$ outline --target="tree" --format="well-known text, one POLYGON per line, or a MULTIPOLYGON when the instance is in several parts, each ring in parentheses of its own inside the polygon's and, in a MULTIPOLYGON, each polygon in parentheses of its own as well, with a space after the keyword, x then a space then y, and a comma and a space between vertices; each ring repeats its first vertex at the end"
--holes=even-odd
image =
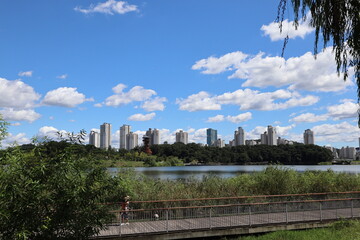
POLYGON ((64 142, 46 142, 35 147, 31 158, 20 151, 20 146, 9 149, 5 155, 1 157, 0 174, 0 239, 86 239, 98 233, 101 229, 105 228, 111 216, 106 205, 101 204, 108 200, 117 189, 116 180, 109 175, 96 161, 90 158, 77 158, 72 152, 71 144, 64 142))
MULTIPOLYGON (((343 72, 345 81, 348 77, 348 70, 353 67, 358 88, 358 103, 360 100, 360 0, 291 0, 294 16, 295 27, 297 27, 300 16, 305 20, 308 10, 311 14, 311 18, 310 25, 315 28, 315 33, 314 54, 318 54, 318 48, 319 38, 323 39, 322 40, 325 48, 332 39, 333 49, 335 53, 335 59, 337 66, 337 73, 343 72)), ((278 7, 278 15, 277 20, 280 24, 280 31, 281 29, 288 0, 280 0, 278 7)), ((288 38, 286 36, 284 43, 284 48, 285 48, 288 38)), ((360 117, 358 124, 360 127, 360 117)))
POLYGON ((3 139, 7 136, 7 130, 9 123, 4 120, 1 115, 0 113, 0 146, 1 148, 1 143, 3 139))

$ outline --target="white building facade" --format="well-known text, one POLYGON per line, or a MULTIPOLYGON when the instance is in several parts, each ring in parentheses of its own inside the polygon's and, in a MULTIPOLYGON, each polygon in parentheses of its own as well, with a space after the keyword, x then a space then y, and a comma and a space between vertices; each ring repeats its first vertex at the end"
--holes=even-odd
POLYGON ((100 147, 100 135, 99 133, 95 131, 91 131, 89 137, 89 144, 94 146, 98 148, 100 147))
POLYGON ((176 137, 175 142, 180 142, 186 144, 188 144, 188 134, 187 132, 183 132, 181 129, 179 132, 176 132, 176 137))
POLYGON ((305 145, 314 144, 314 135, 313 131, 309 130, 311 129, 306 129, 303 135, 304 141, 304 143, 305 145))
POLYGON ((238 130, 235 131, 234 135, 235 145, 237 146, 241 145, 245 145, 245 133, 244 129, 241 128, 243 127, 239 127, 238 130))
POLYGON ((124 123, 124 125, 120 127, 120 144, 119 148, 122 149, 127 149, 127 136, 130 132, 131 130, 131 126, 129 125, 125 125, 124 123))
POLYGON ((100 148, 103 149, 108 150, 109 147, 111 143, 111 124, 107 123, 105 123, 100 126, 100 148))

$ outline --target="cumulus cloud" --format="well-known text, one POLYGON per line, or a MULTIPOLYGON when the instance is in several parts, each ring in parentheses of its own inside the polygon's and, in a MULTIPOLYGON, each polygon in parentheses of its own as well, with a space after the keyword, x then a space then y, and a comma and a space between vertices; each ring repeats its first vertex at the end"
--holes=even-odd
POLYGON ((27 121, 31 123, 36 120, 40 118, 41 116, 40 114, 36 112, 32 109, 23 109, 19 110, 11 108, 6 108, 2 110, 0 110, 0 114, 4 117, 5 120, 10 121, 27 121))
POLYGON ((125 14, 129 12, 138 11, 138 7, 136 5, 132 5, 127 2, 124 1, 108 0, 106 2, 102 2, 97 4, 96 5, 92 4, 87 8, 83 8, 79 6, 75 7, 74 10, 85 14, 96 13, 100 13, 112 15, 117 14, 125 14))
POLYGON ((10 147, 16 145, 21 145, 30 143, 30 139, 26 137, 26 134, 24 133, 19 133, 15 135, 11 133, 8 133, 8 135, 2 142, 1 146, 4 148, 10 147))
POLYGON ((314 28, 309 25, 309 21, 302 21, 304 20, 299 21, 299 24, 296 30, 295 25, 293 21, 288 21, 287 19, 282 22, 282 30, 280 33, 279 23, 273 22, 267 25, 262 25, 261 29, 264 33, 265 36, 269 36, 272 42, 273 41, 284 40, 287 35, 290 39, 294 39, 298 37, 303 38, 304 40, 305 36, 313 32, 314 28))
POLYGON ((93 107, 98 107, 99 108, 103 106, 101 103, 97 103, 93 105, 95 106, 93 107))
POLYGON ((139 102, 147 100, 151 98, 152 96, 158 94, 153 90, 149 89, 145 89, 141 86, 136 86, 132 88, 127 92, 124 92, 124 90, 127 86, 123 84, 119 84, 112 89, 115 94, 109 97, 105 100, 105 105, 108 106, 114 106, 114 107, 128 104, 132 102, 138 101, 139 102))
POLYGON ((241 110, 259 110, 268 111, 284 109, 300 106, 309 106, 319 102, 319 97, 311 95, 303 96, 296 92, 285 90, 277 90, 273 92, 261 92, 256 90, 252 90, 247 88, 248 89, 240 89, 233 92, 229 92, 216 96, 211 96, 206 92, 203 91, 192 95, 185 99, 177 99, 176 102, 179 106, 179 110, 185 110, 191 112, 203 110, 221 110, 221 105, 238 105, 241 110))
POLYGON ((249 112, 245 112, 247 113, 243 113, 235 116, 228 116, 225 118, 229 121, 234 123, 238 123, 246 121, 251 119, 252 118, 252 114, 249 112))
POLYGON ((47 92, 43 100, 43 104, 48 105, 66 107, 74 107, 87 101, 93 101, 93 99, 87 99, 84 94, 78 92, 76 88, 64 87, 60 87, 60 88, 47 92))
POLYGON ((177 99, 176 102, 179 106, 179 109, 191 112, 197 111, 210 110, 218 110, 222 109, 220 104, 216 102, 216 99, 212 98, 209 93, 208 93, 204 91, 199 92, 199 93, 191 95, 185 99, 177 99))
POLYGON ((18 76, 23 77, 32 77, 33 71, 23 71, 25 72, 20 72, 19 71, 18 76))
MULTIPOLYGON (((227 78, 235 78, 244 79, 243 87, 266 87, 273 86, 277 87, 288 86, 290 90, 305 90, 310 91, 333 92, 341 91, 355 84, 350 80, 343 82, 343 74, 337 75, 336 66, 334 59, 334 54, 330 48, 328 48, 318 54, 316 60, 313 54, 309 52, 299 57, 294 57, 287 59, 280 57, 267 56, 261 52, 255 56, 253 56, 242 59, 227 54, 223 56, 232 56, 231 60, 228 60, 227 68, 223 66, 222 57, 217 58, 211 57, 197 61, 193 66, 193 70, 202 70, 202 73, 210 74, 214 74, 225 71, 229 71, 234 72, 227 78), (221 71, 216 71, 213 69, 221 69, 221 71), (211 59, 211 65, 207 64, 211 59)), ((353 71, 350 69, 349 79, 352 79, 353 71)))
POLYGON ((156 98, 145 101, 141 106, 144 110, 149 112, 156 111, 163 111, 165 108, 164 102, 165 102, 168 100, 164 97, 156 97, 156 98))
POLYGON ((209 117, 207 121, 208 122, 221 122, 225 120, 225 116, 223 115, 217 115, 213 117, 209 117))
POLYGON ((206 134, 207 128, 202 128, 200 129, 196 129, 198 130, 193 129, 189 129, 188 132, 189 143, 193 142, 198 143, 206 143, 207 133, 206 134))
POLYGON ((128 118, 129 121, 148 121, 153 119, 156 115, 155 113, 150 113, 148 114, 135 114, 129 117, 128 118))
POLYGON ((332 143, 341 142, 351 142, 349 143, 357 142, 360 134, 360 130, 357 125, 353 125, 345 121, 337 124, 324 124, 316 126, 315 126, 311 129, 314 133, 317 142, 334 142, 332 143))
POLYGON ((56 128, 52 126, 43 126, 38 130, 37 137, 44 138, 44 137, 48 138, 52 140, 59 140, 59 137, 58 132, 64 134, 65 134, 68 132, 64 130, 59 130, 56 128))
POLYGON ((40 98, 39 94, 35 92, 33 88, 25 83, 19 80, 8 80, 0 77, 0 107, 13 108, 30 108, 34 106, 36 101, 40 98))
POLYGON ((55 78, 62 79, 66 79, 68 75, 66 74, 62 74, 64 75, 60 75, 55 78))
POLYGON ((358 104, 348 100, 348 101, 338 105, 334 105, 327 107, 328 113, 328 115, 336 120, 339 120, 347 118, 355 118, 357 115, 359 109, 359 105, 358 104))
POLYGON ((312 113, 305 113, 290 119, 290 121, 298 123, 303 123, 307 122, 309 123, 322 121, 326 121, 328 119, 328 115, 324 114, 320 115, 316 115, 312 113))

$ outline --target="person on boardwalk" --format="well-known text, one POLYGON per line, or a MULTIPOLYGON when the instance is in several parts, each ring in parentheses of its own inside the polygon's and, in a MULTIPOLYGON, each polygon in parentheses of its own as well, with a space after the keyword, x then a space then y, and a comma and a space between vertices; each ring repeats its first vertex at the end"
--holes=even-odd
POLYGON ((121 225, 127 225, 129 224, 128 220, 129 222, 129 203, 130 203, 129 201, 130 197, 128 196, 127 195, 124 199, 124 201, 121 206, 121 210, 122 210, 121 214, 122 220, 121 225))

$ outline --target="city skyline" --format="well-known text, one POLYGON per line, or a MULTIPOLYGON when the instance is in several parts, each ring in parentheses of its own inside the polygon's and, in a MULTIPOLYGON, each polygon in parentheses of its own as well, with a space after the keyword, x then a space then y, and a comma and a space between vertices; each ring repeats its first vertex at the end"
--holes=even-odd
POLYGON ((337 73, 331 46, 322 52, 320 48, 316 60, 312 52, 314 45, 314 30, 303 21, 299 21, 299 29, 295 31, 292 23, 284 19, 283 35, 274 21, 277 15, 278 0, 261 1, 261 9, 256 1, 243 1, 197 0, 190 3, 178 0, 169 1, 163 0, 89 0, 35 1, 5 0, 0 2, 0 30, 2 34, 0 41, 0 97, 0 113, 10 124, 9 135, 2 143, 3 148, 15 143, 21 144, 29 143, 34 136, 56 138, 56 131, 78 132, 86 128, 89 137, 92 129, 100 132, 99 126, 106 121, 113 124, 110 145, 120 146, 120 126, 124 123, 132 126, 133 134, 144 135, 149 126, 159 129, 161 142, 175 142, 175 133, 181 129, 188 134, 188 142, 206 143, 206 128, 218 129, 218 137, 228 142, 234 138, 234 130, 241 126, 246 133, 246 139, 256 139, 267 130, 268 124, 276 128, 276 136, 302 143, 304 130, 309 128, 316 136, 316 144, 320 146, 328 145, 338 148, 343 146, 358 147, 360 131, 357 125, 357 90, 352 69, 346 82, 337 73), (282 57, 283 40, 289 33, 289 41, 282 57))

